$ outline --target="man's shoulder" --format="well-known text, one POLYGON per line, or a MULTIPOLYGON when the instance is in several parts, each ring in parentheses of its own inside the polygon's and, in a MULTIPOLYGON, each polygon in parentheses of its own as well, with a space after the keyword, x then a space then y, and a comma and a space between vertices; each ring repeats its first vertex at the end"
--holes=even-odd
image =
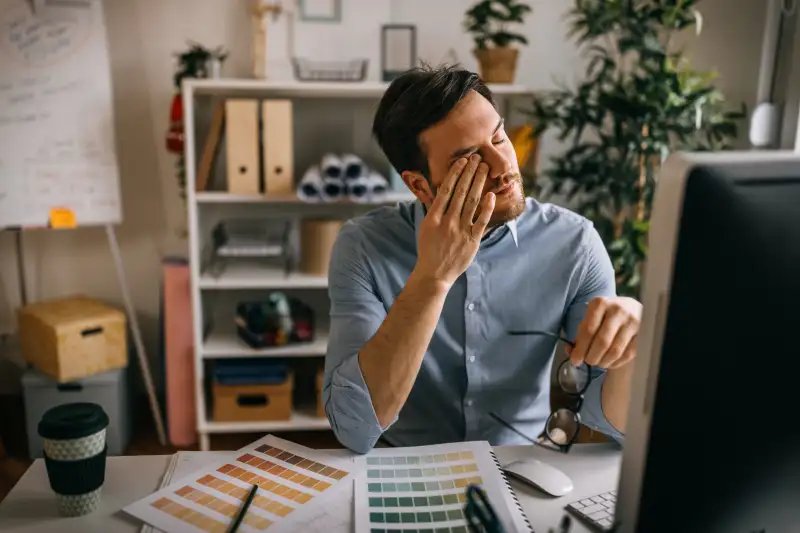
POLYGON ((336 245, 350 247, 356 246, 361 247, 382 246, 389 245, 400 246, 406 241, 415 242, 414 213, 415 206, 413 202, 401 202, 395 205, 379 207, 347 220, 340 230, 336 245))
POLYGON ((526 212, 522 222, 526 228, 536 233, 542 232, 571 234, 584 236, 593 229, 593 224, 590 220, 576 212, 557 204, 541 202, 529 196, 526 200, 526 212))

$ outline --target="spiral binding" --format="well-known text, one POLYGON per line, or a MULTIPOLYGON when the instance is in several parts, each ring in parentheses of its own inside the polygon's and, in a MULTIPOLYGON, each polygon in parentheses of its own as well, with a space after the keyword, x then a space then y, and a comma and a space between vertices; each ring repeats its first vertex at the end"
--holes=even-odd
POLYGON ((494 451, 489 451, 503 480, 510 495, 524 520, 527 525, 529 533, 534 533, 533 527, 523 509, 519 501, 513 488, 509 482, 504 470, 501 465, 494 451))

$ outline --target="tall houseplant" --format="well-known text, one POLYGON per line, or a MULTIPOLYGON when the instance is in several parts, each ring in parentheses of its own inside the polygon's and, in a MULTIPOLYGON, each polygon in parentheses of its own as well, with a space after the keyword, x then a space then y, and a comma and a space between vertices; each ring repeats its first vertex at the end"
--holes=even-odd
POLYGON ((514 0, 481 0, 473 5, 466 13, 464 24, 465 30, 472 35, 475 46, 473 52, 478 61, 481 78, 488 83, 512 83, 515 77, 519 51, 514 47, 514 43, 527 44, 528 42, 524 35, 512 31, 513 25, 524 23, 524 16, 533 10, 526 2, 514 0))
POLYGON ((699 33, 702 21, 694 0, 576 0, 569 13, 570 34, 586 52, 588 61, 585 77, 574 89, 564 88, 537 97, 531 111, 537 137, 549 130, 555 130, 560 141, 569 143, 566 151, 552 159, 552 166, 541 174, 549 180, 549 194, 564 195, 585 216, 593 221, 607 247, 615 268, 618 294, 638 296, 643 264, 646 259, 650 213, 658 168, 668 153, 679 150, 699 151, 728 149, 737 134, 737 121, 745 117, 745 110, 726 110, 723 94, 713 86, 714 74, 692 70, 683 52, 676 46, 675 37, 678 32, 693 29, 699 33))

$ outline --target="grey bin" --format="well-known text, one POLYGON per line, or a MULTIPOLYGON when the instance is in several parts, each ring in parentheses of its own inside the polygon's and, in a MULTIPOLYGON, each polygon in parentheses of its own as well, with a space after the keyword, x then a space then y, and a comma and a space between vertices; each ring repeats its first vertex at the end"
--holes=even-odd
POLYGON ((59 383, 29 367, 22 376, 29 457, 33 459, 42 458, 42 439, 38 436, 37 426, 43 414, 50 408, 67 403, 78 402, 91 402, 100 405, 110 418, 107 433, 108 455, 113 456, 123 455, 131 437, 131 415, 129 399, 128 372, 124 369, 111 371, 67 383, 59 383))

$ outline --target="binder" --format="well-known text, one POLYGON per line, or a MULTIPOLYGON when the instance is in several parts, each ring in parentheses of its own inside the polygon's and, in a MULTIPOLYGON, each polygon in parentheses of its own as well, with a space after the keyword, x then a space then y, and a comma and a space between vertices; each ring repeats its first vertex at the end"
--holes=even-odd
POLYGON ((256 195, 260 194, 258 102, 254 99, 227 99, 225 105, 225 116, 227 187, 231 194, 256 195))
POLYGON ((287 99, 268 99, 263 101, 262 108, 262 123, 263 163, 265 186, 265 193, 269 195, 295 195, 293 159, 293 114, 292 101, 287 99))

